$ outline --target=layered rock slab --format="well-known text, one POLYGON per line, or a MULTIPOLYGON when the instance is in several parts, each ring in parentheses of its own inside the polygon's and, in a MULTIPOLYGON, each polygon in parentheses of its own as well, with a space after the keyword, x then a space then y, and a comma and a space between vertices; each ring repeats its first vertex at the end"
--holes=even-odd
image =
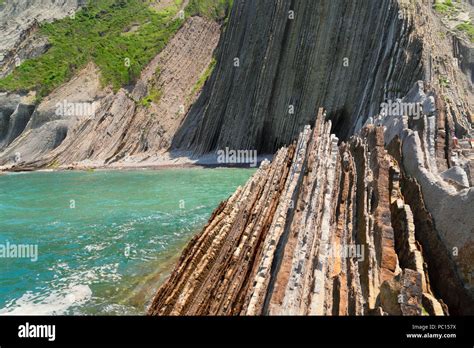
MULTIPOLYGON (((384 127, 370 125, 346 143, 338 144, 338 140, 331 132, 331 124, 320 110, 313 129, 306 126, 295 143, 279 150, 272 163, 264 162, 256 174, 231 197, 216 209, 203 231, 190 242, 170 278, 158 291, 148 312, 153 315, 368 315, 419 315, 423 314, 442 315, 448 312, 445 302, 453 304, 453 295, 441 300, 437 289, 432 288, 425 254, 415 232, 416 228, 425 228, 413 216, 413 201, 405 201, 400 164, 384 147, 384 127)), ((430 233, 435 237, 438 233, 432 225, 430 233)), ((463 293, 457 284, 454 291, 458 294, 463 293)))

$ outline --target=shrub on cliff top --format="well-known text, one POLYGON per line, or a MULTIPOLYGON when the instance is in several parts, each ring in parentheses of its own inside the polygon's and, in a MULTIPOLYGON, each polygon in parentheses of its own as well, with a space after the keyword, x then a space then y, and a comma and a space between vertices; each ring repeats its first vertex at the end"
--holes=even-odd
POLYGON ((457 27, 456 25, 456 29, 466 33, 469 38, 471 42, 474 42, 474 25, 470 22, 466 22, 461 24, 460 23, 457 27))
POLYGON ((220 20, 224 20, 228 14, 233 4, 233 0, 190 0, 188 5, 186 9, 186 14, 190 16, 200 16, 209 18, 217 21, 220 20))

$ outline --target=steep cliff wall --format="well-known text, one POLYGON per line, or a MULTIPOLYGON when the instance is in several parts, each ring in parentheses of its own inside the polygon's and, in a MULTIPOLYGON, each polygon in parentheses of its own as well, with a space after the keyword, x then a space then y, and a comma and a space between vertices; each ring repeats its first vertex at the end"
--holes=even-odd
POLYGON ((346 138, 360 123, 359 119, 378 113, 380 101, 387 97, 394 96, 396 91, 406 92, 411 84, 423 75, 421 57, 413 53, 420 50, 421 43, 416 39, 408 41, 412 30, 410 20, 399 15, 403 12, 397 1, 318 1, 317 5, 310 1, 265 1, 257 2, 240 0, 235 3, 228 28, 221 41, 216 72, 193 109, 175 140, 175 146, 188 146, 202 153, 227 146, 238 149, 249 148, 270 153, 293 140, 304 125, 313 123, 313 114, 317 105, 324 105, 339 135, 346 138))
MULTIPOLYGON (((439 77, 455 82, 465 77, 453 77, 453 52, 448 39, 441 39, 442 28, 431 7, 432 1, 381 1, 373 0, 343 1, 254 1, 236 0, 226 31, 222 37, 217 56, 218 62, 214 74, 174 139, 173 145, 178 148, 189 148, 202 153, 226 147, 237 149, 255 149, 260 152, 271 153, 293 140, 305 125, 313 122, 313 109, 323 105, 333 123, 333 130, 340 138, 345 139, 363 126, 367 118, 376 116, 380 111, 380 102, 403 97, 417 80, 425 80, 439 86, 439 77)), ((459 119, 457 133, 463 134, 468 126, 465 121, 459 119)), ((472 87, 463 80, 459 85, 472 96, 472 87)), ((463 106, 459 114, 466 114, 469 107, 463 106)))

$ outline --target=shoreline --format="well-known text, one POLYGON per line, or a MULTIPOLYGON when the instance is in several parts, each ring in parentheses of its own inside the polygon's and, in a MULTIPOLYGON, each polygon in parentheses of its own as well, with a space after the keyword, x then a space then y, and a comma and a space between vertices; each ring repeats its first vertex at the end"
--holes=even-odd
MULTIPOLYGON (((82 255, 80 265, 76 262, 77 258, 63 257, 59 262, 53 248, 51 252, 51 272, 61 275, 61 281, 56 282, 51 277, 41 276, 43 290, 27 295, 29 285, 13 296, 8 306, 2 306, 6 311, 25 314, 33 314, 39 311, 44 315, 49 315, 50 308, 64 316, 76 313, 83 315, 146 315, 149 306, 157 290, 167 279, 176 267, 183 251, 195 235, 200 233, 214 210, 238 184, 237 180, 243 180, 252 175, 254 171, 185 171, 173 172, 148 172, 97 173, 89 178, 123 176, 140 177, 138 183, 156 183, 157 190, 137 190, 144 193, 143 199, 136 199, 130 205, 122 197, 129 197, 128 192, 135 192, 134 188, 123 191, 120 196, 114 195, 107 197, 89 189, 84 191, 94 192, 99 199, 96 205, 91 205, 96 199, 86 201, 84 192, 75 193, 84 199, 84 210, 79 217, 68 218, 73 215, 66 204, 63 209, 66 213, 53 218, 39 223, 37 230, 44 231, 51 226, 50 235, 59 238, 66 237, 71 247, 69 255, 82 255), (186 210, 176 212, 178 201, 184 191, 194 196, 187 202, 186 210), (202 177, 204 190, 177 189, 167 183, 179 182, 190 187, 197 187, 201 181, 202 177), (80 292, 82 304, 68 306, 67 298, 80 292), (105 216, 116 206, 124 211, 115 215, 121 218, 112 220, 105 216), (220 185, 215 189, 215 180, 221 178, 231 186, 220 185), (50 306, 56 297, 65 308, 50 306), (124 247, 130 246, 130 256, 123 253, 124 247), (57 221, 69 225, 66 231, 57 221), (166 181, 159 181, 160 173, 164 174, 166 181), (84 229, 84 222, 90 221, 84 229), (161 186, 169 188, 162 191, 161 186), (127 218, 127 212, 132 212, 127 218)), ((20 194, 25 202, 30 202, 29 192, 44 197, 43 193, 50 190, 43 182, 54 183, 56 174, 12 175, 0 180, 13 196, 18 194, 17 186, 25 186, 22 180, 33 180, 40 192, 28 189, 20 194), (13 182, 16 187, 4 184, 13 182)), ((87 173, 64 175, 65 181, 59 180, 58 184, 67 188, 76 175, 87 179, 87 173)), ((71 192, 58 194, 65 191, 56 187, 53 193, 55 199, 67 203, 71 192)), ((133 184, 135 180, 119 181, 105 179, 106 183, 114 183, 109 187, 115 187, 133 184)), ((103 183, 95 179, 87 180, 98 187, 103 183)), ((39 263, 34 266, 39 270, 44 269, 44 264, 39 263)), ((48 205, 38 204, 43 209, 50 209, 48 205)), ((18 231, 27 230, 20 225, 18 231)), ((108 187, 103 192, 112 192, 108 187)), ((59 205, 51 204, 54 209, 59 205)))
POLYGON ((181 155, 177 156, 174 154, 166 153, 158 156, 144 159, 136 158, 128 158, 123 161, 110 164, 105 164, 102 162, 85 160, 85 161, 52 167, 36 167, 27 164, 23 165, 18 165, 0 166, 0 175, 5 175, 11 173, 46 172, 79 171, 113 171, 117 170, 121 171, 144 170, 158 170, 188 168, 200 168, 204 169, 225 168, 256 169, 260 167, 262 161, 267 160, 272 161, 273 155, 269 154, 257 156, 256 163, 223 163, 218 161, 216 153, 210 153, 195 157, 191 155, 181 155))

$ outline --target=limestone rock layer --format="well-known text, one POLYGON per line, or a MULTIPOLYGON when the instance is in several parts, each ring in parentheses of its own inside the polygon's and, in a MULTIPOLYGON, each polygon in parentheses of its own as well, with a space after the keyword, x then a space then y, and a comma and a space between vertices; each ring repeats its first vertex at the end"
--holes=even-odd
MULTIPOLYGON (((407 169, 402 148, 403 138, 400 134, 386 144, 385 126, 370 124, 346 142, 341 142, 331 131, 331 121, 327 121, 321 108, 312 130, 308 125, 300 134, 297 141, 277 152, 272 162, 264 161, 250 180, 217 208, 202 231, 191 240, 171 276, 159 289, 148 312, 154 315, 433 315, 473 313, 473 293, 458 267, 468 259, 456 258, 447 247, 449 238, 444 240, 424 202, 423 188, 407 169)), ((472 241, 472 235, 462 246, 467 247, 472 241)), ((442 184, 432 181, 433 186, 442 184)))
POLYGON ((173 140, 173 147, 190 149, 200 154, 227 147, 235 149, 255 149, 262 153, 271 153, 293 141, 304 126, 314 122, 314 110, 321 106, 325 108, 333 124, 334 133, 344 140, 362 128, 367 119, 380 113, 380 103, 405 96, 416 81, 423 80, 436 85, 448 80, 457 87, 447 91, 457 110, 447 110, 457 116, 455 122, 457 137, 464 135, 469 125, 461 115, 469 113, 469 106, 462 101, 467 93, 472 107, 472 86, 459 68, 452 63, 456 59, 467 74, 473 57, 471 51, 454 49, 450 38, 440 39, 440 23, 433 10, 431 0, 409 1, 376 0, 260 1, 236 0, 226 30, 221 37, 216 56, 218 61, 214 74, 173 140))

